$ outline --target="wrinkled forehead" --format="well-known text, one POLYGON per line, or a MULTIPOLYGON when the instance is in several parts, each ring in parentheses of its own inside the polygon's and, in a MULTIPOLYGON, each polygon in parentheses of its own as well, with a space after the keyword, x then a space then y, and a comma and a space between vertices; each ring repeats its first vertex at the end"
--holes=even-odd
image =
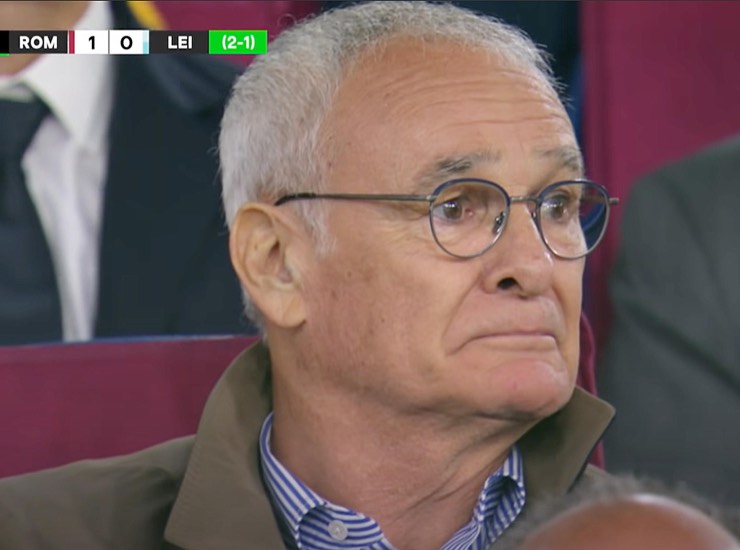
POLYGON ((353 120, 373 108, 372 122, 395 123, 401 115, 407 120, 422 111, 438 109, 455 105, 458 99, 458 94, 468 92, 483 103, 488 101, 517 103, 538 102, 545 104, 554 111, 565 111, 557 92, 546 77, 533 64, 514 58, 513 54, 451 40, 398 35, 384 40, 360 52, 344 67, 325 126, 343 120, 353 120))
MULTIPOLYGON (((496 52, 448 40, 396 37, 360 56, 346 71, 322 128, 322 146, 332 168, 336 168, 349 157, 355 162, 369 162, 370 157, 386 164, 412 162, 424 172, 447 173, 460 173, 460 168, 503 159, 514 154, 521 160, 522 152, 513 143, 526 140, 526 154, 538 158, 556 160, 573 167, 569 177, 579 177, 582 172, 580 156, 571 123, 555 91, 546 78, 535 67, 506 58, 496 52)), ((414 175, 419 179, 430 179, 422 173, 414 175)), ((394 166, 399 174, 403 167, 394 166)))
POLYGON ((413 93, 415 85, 422 85, 428 78, 439 77, 449 80, 464 80, 482 75, 500 74, 502 78, 509 74, 518 74, 527 79, 529 86, 559 103, 558 95, 551 82, 533 63, 504 48, 491 45, 467 43, 448 38, 417 36, 398 34, 383 38, 367 46, 348 59, 344 65, 339 85, 339 97, 345 96, 357 87, 367 90, 381 89, 385 86, 390 87, 383 97, 390 98, 393 92, 398 92, 401 85, 410 86, 409 93, 413 93))

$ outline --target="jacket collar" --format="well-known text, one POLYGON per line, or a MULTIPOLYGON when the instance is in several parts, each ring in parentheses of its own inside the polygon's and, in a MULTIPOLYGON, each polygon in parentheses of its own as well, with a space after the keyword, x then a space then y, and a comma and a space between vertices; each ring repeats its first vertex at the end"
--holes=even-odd
MULTIPOLYGON (((269 355, 265 344, 258 343, 241 354, 229 368, 214 389, 206 404, 187 469, 167 525, 165 535, 166 540, 188 550, 215 548, 226 550, 252 548, 262 550, 283 549, 283 543, 260 475, 258 439, 263 421, 271 409, 269 355)), ((614 415, 614 410, 611 406, 577 388, 568 404, 560 411, 539 423, 519 441, 523 455, 528 504, 546 495, 565 494, 585 467, 590 454, 614 415)))

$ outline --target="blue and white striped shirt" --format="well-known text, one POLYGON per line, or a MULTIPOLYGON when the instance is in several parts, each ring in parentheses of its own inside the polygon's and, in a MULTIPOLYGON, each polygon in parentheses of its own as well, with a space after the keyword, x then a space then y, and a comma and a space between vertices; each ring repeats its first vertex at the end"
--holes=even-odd
MULTIPOLYGON (((272 412, 263 424, 260 436, 260 450, 262 474, 270 495, 286 547, 292 550, 394 550, 393 546, 385 537, 379 525, 372 518, 327 501, 310 489, 283 466, 272 454, 270 446, 272 419, 272 412)), ((460 529, 440 550, 481 550, 488 547, 514 520, 523 508, 525 501, 524 475, 520 451, 515 445, 503 465, 485 481, 470 522, 460 529)))

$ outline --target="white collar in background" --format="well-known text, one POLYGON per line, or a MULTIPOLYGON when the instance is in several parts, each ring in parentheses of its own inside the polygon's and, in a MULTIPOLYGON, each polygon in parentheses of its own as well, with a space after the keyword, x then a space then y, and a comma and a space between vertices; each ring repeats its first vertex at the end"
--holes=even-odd
MULTIPOLYGON (((107 55, 48 54, 41 57, 24 70, 8 79, 0 80, 3 97, 21 99, 24 87, 27 95, 29 88, 45 102, 72 138, 80 147, 93 152, 101 151, 106 145, 108 124, 113 100, 113 59, 107 55)), ((75 26, 75 30, 80 29, 103 30, 113 28, 113 16, 108 2, 91 1, 87 9, 75 26)))

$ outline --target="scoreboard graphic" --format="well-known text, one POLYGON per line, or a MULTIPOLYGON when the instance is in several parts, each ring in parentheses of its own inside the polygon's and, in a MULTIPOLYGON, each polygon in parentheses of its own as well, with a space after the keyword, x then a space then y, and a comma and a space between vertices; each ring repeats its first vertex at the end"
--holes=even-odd
POLYGON ((20 54, 91 54, 114 55, 183 54, 244 55, 263 54, 267 52, 267 30, 217 30, 183 31, 134 29, 132 30, 78 30, 56 31, 0 31, 0 56, 20 54))

